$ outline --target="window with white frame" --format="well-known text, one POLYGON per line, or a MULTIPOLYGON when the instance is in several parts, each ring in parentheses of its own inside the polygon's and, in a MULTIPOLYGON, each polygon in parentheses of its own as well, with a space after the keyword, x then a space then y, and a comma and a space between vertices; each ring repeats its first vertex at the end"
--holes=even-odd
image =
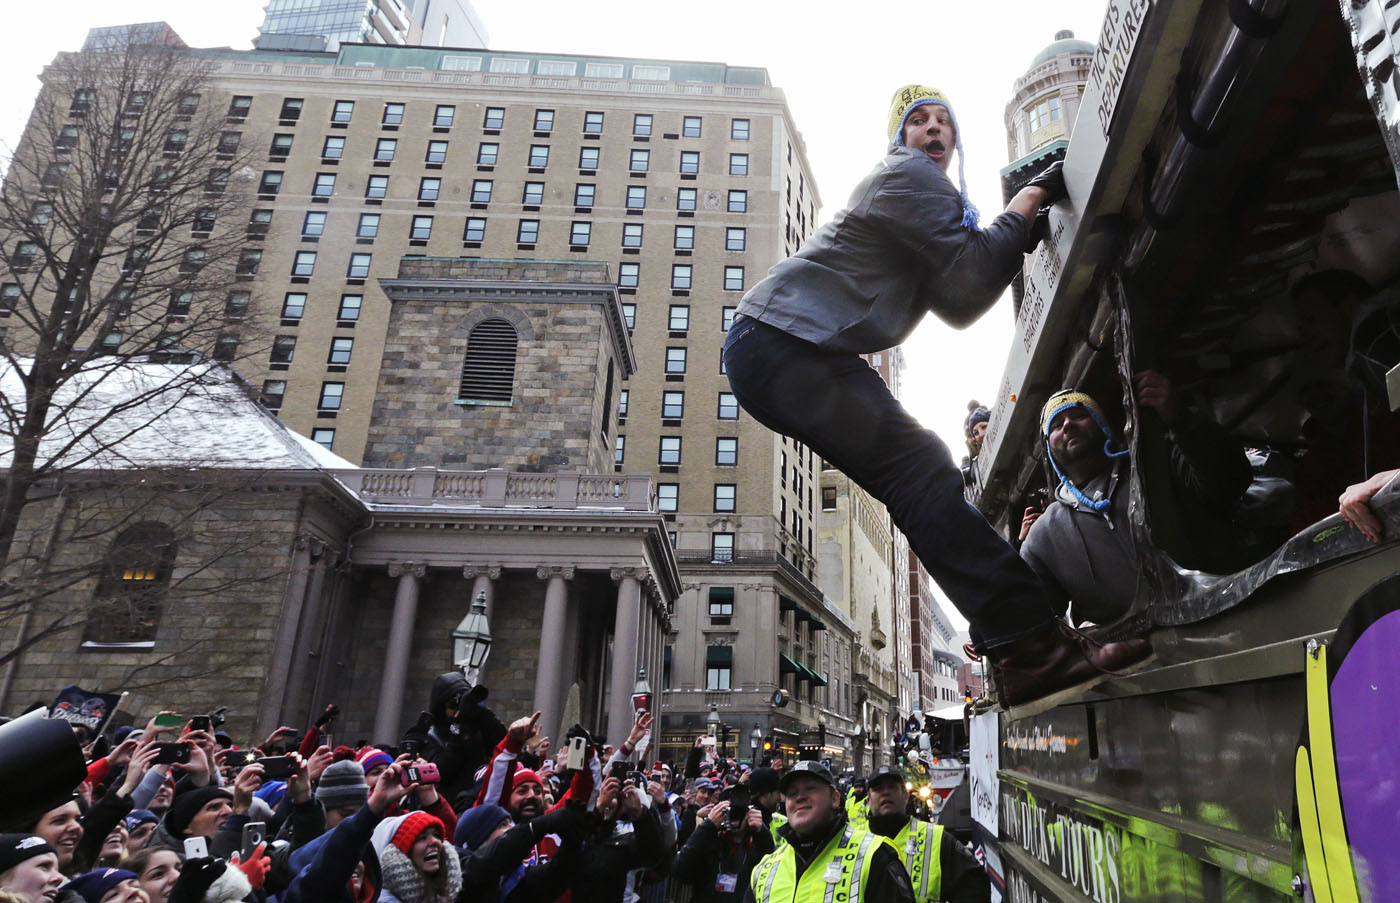
POLYGON ((530 60, 522 58, 493 57, 488 70, 493 73, 510 74, 528 74, 530 70, 530 60))

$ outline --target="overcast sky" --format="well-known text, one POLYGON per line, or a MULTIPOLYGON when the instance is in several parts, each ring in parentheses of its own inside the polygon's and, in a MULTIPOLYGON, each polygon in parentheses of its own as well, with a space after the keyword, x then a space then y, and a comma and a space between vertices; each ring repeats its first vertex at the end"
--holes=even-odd
MULTIPOLYGON (((882 155, 889 99, 896 88, 911 81, 938 87, 950 97, 963 134, 969 190, 986 223, 999 209, 998 170, 1008 162, 1003 114, 1014 81, 1060 28, 1087 40, 1094 41, 1107 0, 985 0, 975 3, 940 0, 793 3, 789 0, 710 0, 703 2, 612 0, 477 0, 475 6, 496 49, 702 60, 768 68, 772 82, 784 90, 797 126, 803 132, 823 203, 822 222, 843 205, 849 191, 882 155)), ((79 48, 89 27, 164 19, 191 45, 249 48, 263 17, 263 0, 53 0, 45 3, 8 3, 6 22, 11 37, 0 66, 6 91, 0 94, 0 141, 12 148, 21 133, 38 86, 36 75, 59 51, 79 48)), ((905 404, 920 420, 942 436, 958 458, 962 453, 961 424, 970 397, 992 406, 1012 332, 1010 294, 974 327, 957 333, 930 317, 906 344, 905 404)))

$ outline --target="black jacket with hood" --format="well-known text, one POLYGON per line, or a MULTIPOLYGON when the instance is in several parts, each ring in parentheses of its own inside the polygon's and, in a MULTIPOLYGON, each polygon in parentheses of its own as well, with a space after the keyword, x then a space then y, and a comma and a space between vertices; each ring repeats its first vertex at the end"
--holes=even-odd
POLYGON ((439 791, 459 813, 473 805, 472 793, 476 772, 488 763, 492 752, 506 734, 506 729, 497 716, 482 704, 462 700, 456 719, 449 718, 445 710, 449 703, 464 696, 472 688, 461 673, 449 672, 435 679, 429 693, 428 711, 421 713, 417 722, 404 737, 421 742, 421 756, 438 767, 441 777, 439 791))

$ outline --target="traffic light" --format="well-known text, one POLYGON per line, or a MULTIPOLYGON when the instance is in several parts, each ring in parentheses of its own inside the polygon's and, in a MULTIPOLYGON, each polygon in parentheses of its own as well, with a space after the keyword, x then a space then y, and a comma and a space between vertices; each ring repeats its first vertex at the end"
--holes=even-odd
POLYGON ((763 738, 762 748, 764 752, 771 752, 774 748, 774 741, 772 735, 768 735, 763 738))

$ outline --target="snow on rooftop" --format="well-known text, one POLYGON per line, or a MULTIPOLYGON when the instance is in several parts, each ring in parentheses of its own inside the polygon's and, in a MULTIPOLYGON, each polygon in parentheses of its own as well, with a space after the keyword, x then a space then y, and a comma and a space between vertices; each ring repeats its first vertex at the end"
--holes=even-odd
MULTIPOLYGON (((303 470, 355 466, 291 431, 255 402, 227 366, 209 362, 180 364, 101 357, 59 388, 40 449, 40 462, 56 461, 59 467, 88 469, 187 468, 303 470)), ((23 374, 33 363, 27 358, 15 358, 0 362, 0 465, 7 467, 12 455, 13 433, 25 413, 23 374)))
POLYGON ((294 431, 286 430, 286 434, 316 461, 318 466, 325 469, 354 469, 358 466, 307 437, 294 431))

